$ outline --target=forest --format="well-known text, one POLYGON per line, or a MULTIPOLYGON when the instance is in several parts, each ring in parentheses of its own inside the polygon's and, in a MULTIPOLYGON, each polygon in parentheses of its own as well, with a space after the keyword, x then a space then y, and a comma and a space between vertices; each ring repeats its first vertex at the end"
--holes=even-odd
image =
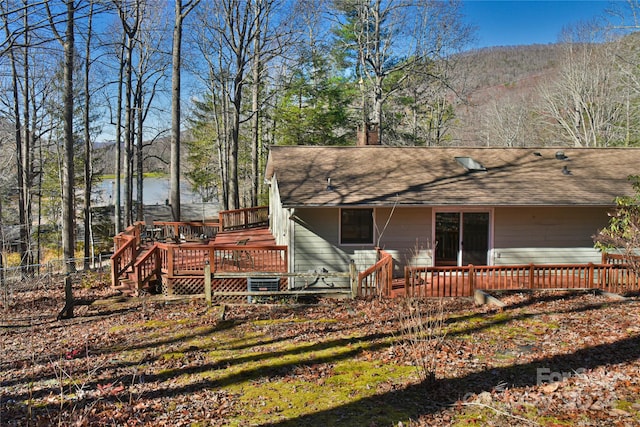
POLYGON ((122 177, 116 183, 111 234, 144 217, 144 177, 157 173, 169 175, 171 186, 168 200, 174 220, 181 219, 179 181, 185 178, 205 200, 218 200, 223 210, 266 204, 262 177, 269 146, 282 144, 353 145, 358 130, 375 128, 382 145, 443 146, 569 146, 582 147, 635 146, 640 140, 640 53, 637 40, 634 2, 617 4, 617 9, 599 22, 579 23, 563 31, 556 44, 474 49, 474 28, 464 22, 460 1, 366 0, 177 0, 171 3, 143 0, 1 0, 0 14, 4 40, 0 46, 0 168, 0 227, 4 253, 15 240, 21 266, 40 264, 46 246, 62 247, 68 270, 74 270, 78 250, 87 266, 94 237, 93 191, 97 181, 105 176, 122 177))

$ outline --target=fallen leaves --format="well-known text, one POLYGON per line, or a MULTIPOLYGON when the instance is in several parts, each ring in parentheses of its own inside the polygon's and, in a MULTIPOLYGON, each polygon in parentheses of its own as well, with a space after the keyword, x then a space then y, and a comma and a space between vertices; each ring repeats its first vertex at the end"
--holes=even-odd
MULTIPOLYGON (((63 296, 39 289, 37 296, 23 293, 29 311, 17 303, 6 309, 0 334, 3 356, 0 362, 0 424, 11 426, 48 424, 73 425, 174 426, 183 425, 270 424, 286 420, 331 425, 327 420, 340 420, 340 425, 442 425, 478 422, 500 425, 535 423, 545 425, 632 425, 640 423, 640 302, 636 299, 614 301, 592 294, 517 294, 505 296, 506 308, 476 307, 464 299, 444 300, 446 338, 434 354, 437 364, 435 385, 425 389, 412 369, 422 356, 404 339, 399 324, 400 300, 320 300, 319 304, 305 306, 227 305, 222 319, 219 309, 207 309, 202 301, 166 304, 161 299, 143 298, 108 304, 87 305, 76 318, 58 323, 54 320, 63 296)), ((97 298, 84 290, 86 299, 97 298)))

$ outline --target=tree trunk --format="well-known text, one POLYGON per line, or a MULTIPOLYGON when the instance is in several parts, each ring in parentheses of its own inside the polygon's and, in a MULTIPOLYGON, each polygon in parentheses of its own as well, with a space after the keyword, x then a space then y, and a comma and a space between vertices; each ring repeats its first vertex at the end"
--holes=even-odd
MULTIPOLYGON (((21 265, 26 266, 25 260, 28 251, 27 244, 28 240, 27 217, 25 208, 26 204, 25 196, 24 181, 25 173, 23 169, 25 164, 23 158, 23 147, 22 126, 19 95, 20 91, 20 85, 18 79, 17 62, 14 51, 12 48, 7 50, 7 53, 11 67, 12 100, 13 104, 14 132, 16 152, 17 181, 19 193, 18 213, 20 236, 20 243, 19 250, 21 258, 21 265)), ((7 41, 11 36, 7 19, 7 15, 3 14, 3 22, 7 41)), ((26 268, 23 268, 23 275, 27 274, 26 268)))
POLYGON ((123 35, 123 42, 119 54, 120 58, 119 67, 118 92, 116 111, 117 115, 116 122, 115 159, 115 178, 114 201, 114 212, 115 234, 119 234, 122 230, 121 207, 121 177, 122 173, 121 166, 122 117, 121 111, 122 107, 122 91, 124 71, 124 47, 126 35, 123 35))
POLYGON ((72 281, 70 276, 66 276, 64 281, 65 297, 65 304, 63 308, 57 316, 57 320, 69 319, 74 317, 74 306, 75 304, 72 289, 72 281))
POLYGON ((135 110, 137 119, 136 132, 136 188, 137 196, 136 219, 138 221, 142 221, 144 215, 143 192, 144 188, 143 141, 143 133, 144 105, 143 107, 144 98, 142 94, 142 84, 138 83, 136 94, 135 110))
POLYGON ((84 223, 84 249, 83 266, 85 271, 90 269, 91 250, 93 242, 91 240, 91 203, 92 181, 93 148, 90 139, 90 126, 89 119, 90 103, 89 82, 91 63, 91 47, 92 29, 93 7, 93 0, 90 5, 85 53, 84 82, 84 110, 83 114, 84 138, 84 199, 83 203, 84 223))
POLYGON ((133 200, 132 193, 133 195, 133 144, 132 140, 133 130, 133 123, 132 116, 133 112, 132 105, 132 57, 134 32, 127 31, 127 38, 125 66, 125 108, 124 143, 125 147, 124 166, 125 183, 124 188, 125 201, 124 202, 125 228, 132 224, 133 200))
POLYGON ((251 181, 250 198, 251 206, 258 206, 259 184, 259 173, 258 169, 259 159, 259 149, 261 144, 260 131, 260 109, 259 102, 261 78, 261 72, 260 49, 261 42, 260 37, 260 31, 259 28, 254 41, 253 64, 252 75, 253 79, 252 94, 252 110, 253 114, 252 129, 251 164, 251 181))
POLYGON ((172 104, 171 146, 170 161, 170 203, 172 215, 174 221, 180 221, 181 216, 180 209, 180 121, 181 117, 180 104, 180 96, 181 48, 182 24, 183 21, 182 8, 182 0, 175 0, 175 19, 173 35, 172 60, 172 104))
POLYGON ((24 250, 21 254, 21 264, 27 266, 27 272, 29 275, 33 273, 32 232, 32 218, 31 193, 33 169, 32 158, 32 145, 33 134, 30 129, 31 122, 30 117, 30 67, 28 47, 30 43, 29 36, 30 31, 27 11, 25 9, 24 16, 24 40, 25 44, 24 51, 24 60, 23 71, 24 75, 23 92, 23 110, 24 117, 23 122, 24 130, 24 134, 21 157, 22 165, 22 174, 19 185, 22 193, 22 200, 25 219, 21 226, 21 246, 24 250))
POLYGON ((64 146, 63 169, 63 211, 62 216, 63 250, 67 273, 75 271, 74 251, 75 247, 75 219, 74 186, 74 155, 73 118, 74 100, 73 95, 74 81, 73 77, 75 48, 74 43, 74 16, 75 8, 73 0, 67 0, 66 4, 67 8, 66 29, 64 44, 64 92, 63 99, 64 121, 64 146))
POLYGON ((234 93, 232 118, 231 129, 230 147, 229 158, 229 169, 228 173, 229 187, 228 193, 229 201, 229 209, 240 209, 239 197, 238 166, 239 136, 240 132, 240 115, 242 99, 242 85, 241 78, 236 78, 235 89, 234 93))

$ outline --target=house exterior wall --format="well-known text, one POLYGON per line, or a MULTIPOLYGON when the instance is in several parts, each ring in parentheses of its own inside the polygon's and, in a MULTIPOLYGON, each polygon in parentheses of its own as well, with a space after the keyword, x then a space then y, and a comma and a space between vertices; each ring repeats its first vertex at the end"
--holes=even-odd
POLYGON ((421 266, 432 266, 432 250, 433 246, 432 229, 432 208, 408 207, 410 208, 377 208, 375 216, 378 246, 393 256, 395 268, 394 276, 400 277, 404 275, 404 266, 408 265, 421 266))
MULTIPOLYGON (((374 245, 339 245, 340 209, 336 208, 296 208, 292 217, 293 225, 293 236, 289 251, 293 253, 289 269, 294 272, 306 272, 324 269, 331 272, 348 272, 350 263, 353 259, 359 272, 375 263, 375 252, 374 245)), ((337 286, 349 286, 348 279, 330 279, 337 286)))
MULTIPOLYGON (((378 245, 394 257, 395 269, 394 276, 402 277, 406 265, 433 266, 433 209, 426 207, 374 208, 375 233, 373 245, 341 245, 339 236, 340 224, 340 208, 296 208, 290 220, 288 216, 281 221, 291 221, 292 227, 288 244, 290 249, 290 270, 296 272, 307 272, 324 268, 332 272, 347 272, 350 260, 354 260, 359 272, 375 263, 375 246, 378 245)), ((593 248, 592 236, 607 223, 607 208, 594 208, 584 207, 562 208, 496 207, 491 210, 493 235, 489 239, 493 246, 489 249, 488 260, 492 265, 571 263, 601 262, 601 254, 593 248)), ((447 208, 446 211, 457 211, 457 208, 447 208)))
POLYGON ((597 263, 601 261, 601 253, 595 249, 592 237, 600 229, 606 226, 608 221, 607 213, 612 209, 600 207, 571 207, 555 208, 551 207, 529 208, 494 208, 494 246, 490 257, 494 265, 527 264, 585 263, 592 262, 597 263))
POLYGON ((306 272, 324 268, 332 272, 348 272, 350 260, 354 260, 358 271, 362 271, 375 263, 376 249, 377 244, 394 257, 395 270, 394 276, 403 277, 405 265, 431 265, 431 208, 380 208, 374 210, 375 231, 374 236, 374 244, 366 245, 340 245, 340 208, 296 208, 293 217, 293 230, 290 248, 292 255, 290 270, 296 272, 306 272))

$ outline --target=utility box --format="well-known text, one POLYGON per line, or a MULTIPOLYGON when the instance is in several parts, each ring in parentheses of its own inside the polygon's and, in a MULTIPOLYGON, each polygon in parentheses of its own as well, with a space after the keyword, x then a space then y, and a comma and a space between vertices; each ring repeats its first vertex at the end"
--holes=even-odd
MULTIPOLYGON (((248 292, 275 292, 279 291, 280 278, 277 277, 273 278, 264 277, 256 278, 252 278, 247 278, 248 288, 248 292)), ((248 297, 248 302, 252 304, 253 299, 250 294, 248 297)))

